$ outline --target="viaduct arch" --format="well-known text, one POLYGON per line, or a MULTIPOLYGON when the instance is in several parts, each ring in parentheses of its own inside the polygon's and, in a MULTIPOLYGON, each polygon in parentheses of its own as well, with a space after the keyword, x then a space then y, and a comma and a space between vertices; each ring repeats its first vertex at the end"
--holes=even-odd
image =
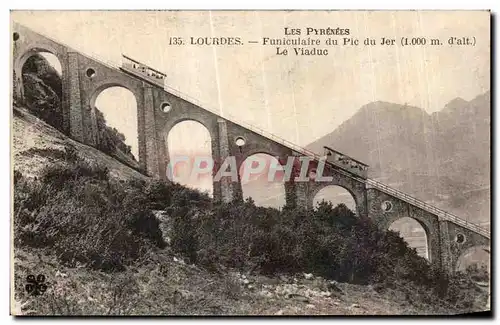
MULTIPOLYGON (((142 170, 152 177, 165 178, 169 157, 166 136, 177 123, 187 120, 194 120, 205 126, 210 133, 212 154, 215 164, 220 164, 227 156, 234 156, 238 167, 249 156, 255 153, 264 152, 278 158, 281 164, 285 164, 288 157, 308 155, 313 158, 308 166, 307 174, 318 169, 320 157, 285 141, 278 141, 274 136, 265 136, 263 132, 257 132, 217 115, 152 82, 151 78, 141 77, 105 64, 35 32, 14 22, 12 28, 13 70, 13 95, 15 103, 23 104, 22 66, 28 57, 37 52, 50 52, 60 60, 62 71, 62 93, 63 125, 65 132, 75 140, 93 146, 99 142, 92 108, 98 94, 107 87, 116 86, 124 87, 133 93, 137 101, 137 113, 139 153, 139 163, 142 170), (240 139, 244 139, 244 146, 237 145, 240 139)), ((387 229, 393 221, 404 216, 417 220, 425 230, 428 242, 429 260, 433 265, 452 272, 461 253, 473 246, 491 244, 489 231, 424 203, 407 195, 367 178, 362 172, 367 166, 348 157, 332 150, 334 159, 327 158, 322 175, 332 178, 328 181, 285 182, 286 204, 312 207, 315 194, 329 184, 344 187, 354 198, 359 218, 371 218, 381 229, 387 229)), ((223 178, 213 184, 214 198, 224 201, 242 200, 241 183, 227 178, 223 178)))

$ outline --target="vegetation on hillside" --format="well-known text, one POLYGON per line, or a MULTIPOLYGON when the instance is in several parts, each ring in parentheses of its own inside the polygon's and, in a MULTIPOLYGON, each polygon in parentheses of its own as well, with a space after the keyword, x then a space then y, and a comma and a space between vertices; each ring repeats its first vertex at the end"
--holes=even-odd
MULTIPOLYGON (((163 263, 156 258, 167 246, 155 210, 163 210, 169 218, 172 228, 169 248, 183 256, 189 262, 217 275, 229 268, 250 274, 273 276, 309 272, 327 279, 359 284, 370 284, 379 292, 398 292, 410 304, 432 313, 438 306, 452 313, 473 311, 478 290, 469 275, 460 274, 449 277, 434 269, 399 237, 397 233, 381 231, 367 219, 359 219, 344 205, 334 206, 323 202, 316 210, 291 209, 285 208, 281 211, 275 209, 258 207, 249 199, 245 202, 215 203, 206 195, 176 184, 169 184, 158 181, 118 181, 109 178, 107 169, 81 159, 72 147, 57 153, 61 162, 48 166, 39 179, 28 179, 17 172, 14 176, 14 243, 16 251, 28 250, 56 258, 59 264, 69 268, 86 269, 118 276, 130 270, 140 270, 142 265, 163 263)), ((18 279, 16 286, 22 286, 22 280, 18 279)))
MULTIPOLYGON (((487 300, 474 281, 487 281, 488 275, 484 269, 473 269, 450 276, 433 267, 393 231, 380 231, 369 219, 358 218, 344 205, 333 206, 325 201, 313 210, 286 207, 282 210, 255 206, 253 201, 222 203, 212 201, 207 195, 180 185, 158 181, 118 180, 110 177, 107 167, 93 163, 81 156, 74 147, 67 145, 64 150, 50 148, 26 150, 25 154, 41 153, 52 158, 39 177, 27 177, 18 171, 14 173, 14 195, 13 223, 16 301, 30 301, 37 314, 212 314, 238 312, 240 307, 221 309, 230 303, 262 305, 271 300, 257 299, 242 292, 242 286, 228 275, 233 271, 255 276, 274 278, 298 278, 297 274, 315 274, 319 287, 330 287, 332 281, 370 286, 370 293, 396 297, 416 311, 430 313, 457 313, 477 310, 477 300, 487 300), (24 289, 26 272, 54 272, 49 289, 43 297, 30 297, 24 289), (170 251, 189 262, 173 264, 170 251), (179 267, 191 278, 189 284, 179 276, 179 267), (201 296, 187 294, 182 286, 190 286, 190 290, 201 296), (167 223, 171 230, 165 234, 162 223, 167 223), (158 210, 167 218, 158 219, 158 210), (59 268, 72 275, 59 274, 59 268)), ((23 68, 26 103, 31 112, 62 131, 61 78, 42 56, 32 56, 23 68)), ((115 129, 109 128, 100 112, 96 111, 101 150, 113 156, 117 150, 130 154, 130 148, 124 144, 124 137, 115 129)))
POLYGON ((130 159, 136 160, 131 151, 131 146, 125 144, 125 136, 116 129, 117 128, 107 126, 106 121, 103 114, 96 107, 96 119, 99 132, 98 136, 99 140, 97 147, 100 150, 110 155, 115 155, 116 152, 119 151, 125 154, 130 159))
POLYGON ((371 284, 380 292, 395 290, 404 293, 404 297, 413 304, 428 310, 433 310, 433 305, 445 306, 452 312, 471 311, 478 291, 470 278, 471 274, 484 279, 484 270, 472 270, 469 275, 459 274, 450 276, 433 267, 401 238, 398 233, 391 231, 382 231, 368 219, 359 219, 343 204, 333 207, 330 203, 322 202, 317 209, 307 210, 299 208, 278 210, 271 208, 256 207, 251 199, 243 203, 218 204, 207 210, 199 208, 194 201, 179 201, 180 205, 172 206, 167 210, 173 219, 173 247, 187 257, 191 263, 202 265, 210 270, 216 270, 219 265, 272 276, 279 274, 313 273, 327 279, 356 284, 371 284))
POLYGON ((62 91, 62 82, 61 77, 57 71, 51 66, 43 56, 37 54, 28 58, 22 69, 22 75, 24 90, 25 105, 33 114, 45 121, 59 130, 63 131, 63 114, 61 105, 62 91))

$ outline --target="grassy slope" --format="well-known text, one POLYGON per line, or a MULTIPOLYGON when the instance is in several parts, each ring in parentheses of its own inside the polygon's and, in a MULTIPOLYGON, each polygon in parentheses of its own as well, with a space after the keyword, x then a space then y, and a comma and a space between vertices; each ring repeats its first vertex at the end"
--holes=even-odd
POLYGON ((82 144, 67 137, 62 133, 36 117, 30 114, 27 109, 23 108, 14 107, 12 125, 12 154, 15 170, 19 170, 23 175, 28 176, 36 177, 44 166, 52 161, 51 158, 40 154, 40 150, 53 149, 63 150, 65 144, 71 144, 76 148, 80 155, 88 159, 106 165, 110 170, 110 175, 115 178, 127 180, 131 178, 146 179, 147 177, 96 149, 82 144))
MULTIPOLYGON (((126 314, 159 315, 171 314, 262 315, 317 315, 321 314, 340 315, 375 314, 381 315, 447 313, 438 306, 431 311, 408 305, 399 292, 377 293, 372 287, 347 284, 337 284, 343 293, 336 293, 325 280, 318 278, 307 280, 303 276, 271 278, 260 276, 247 275, 246 279, 239 274, 230 270, 222 270, 218 273, 208 272, 195 266, 186 265, 178 260, 168 248, 152 254, 143 265, 139 263, 122 273, 108 274, 83 268, 70 268, 61 266, 53 256, 45 256, 36 251, 16 250, 14 259, 15 267, 15 300, 11 306, 13 314, 126 314), (46 274, 49 289, 42 297, 27 296, 23 289, 27 274, 46 274)), ((40 154, 40 149, 62 149, 65 143, 70 143, 77 148, 79 155, 109 167, 111 176, 120 179, 138 178, 145 179, 146 177, 97 150, 69 139, 23 109, 15 108, 13 120, 12 149, 15 169, 28 176, 36 177, 43 166, 52 162, 54 158, 40 154)))

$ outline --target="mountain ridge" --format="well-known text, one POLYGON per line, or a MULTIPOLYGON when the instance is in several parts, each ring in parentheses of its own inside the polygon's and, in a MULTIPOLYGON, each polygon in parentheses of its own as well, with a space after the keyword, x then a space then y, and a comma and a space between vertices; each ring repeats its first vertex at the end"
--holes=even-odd
POLYGON ((306 148, 321 154, 325 145, 340 151, 370 165, 369 177, 373 178, 465 218, 476 222, 489 220, 489 191, 483 191, 490 186, 490 115, 490 90, 468 101, 458 97, 453 99, 439 111, 430 114, 418 106, 403 105, 381 101, 372 102, 362 106, 355 114, 330 133, 309 144, 306 148), (485 192, 479 196, 469 197, 469 193, 480 191, 485 192))

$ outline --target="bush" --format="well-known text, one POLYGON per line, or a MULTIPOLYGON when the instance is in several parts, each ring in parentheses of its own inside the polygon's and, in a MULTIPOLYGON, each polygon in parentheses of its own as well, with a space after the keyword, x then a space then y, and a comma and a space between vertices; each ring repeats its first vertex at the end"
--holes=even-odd
POLYGON ((92 164, 84 160, 80 160, 73 163, 58 163, 45 167, 42 173, 42 182, 56 188, 64 188, 67 184, 71 184, 81 178, 89 178, 104 181, 109 181, 109 170, 107 167, 96 164, 92 164))
POLYGON ((486 269, 471 268, 464 274, 449 276, 434 268, 402 239, 396 232, 382 231, 368 219, 359 218, 344 205, 336 206, 323 202, 314 210, 287 207, 281 211, 270 208, 257 207, 252 201, 213 204, 207 195, 179 185, 158 181, 146 182, 135 180, 120 183, 110 180, 107 169, 80 159, 68 148, 66 162, 47 167, 40 180, 29 180, 16 171, 14 175, 14 245, 41 248, 56 254, 63 263, 72 266, 83 264, 89 267, 109 271, 121 270, 156 249, 165 247, 158 221, 151 211, 164 209, 172 221, 171 247, 190 261, 215 271, 220 265, 270 275, 286 273, 309 272, 329 279, 360 284, 376 284, 376 291, 394 290, 413 305, 424 305, 431 309, 437 304, 446 305, 452 310, 471 311, 478 288, 473 283, 487 278, 486 269))
POLYGON ((470 285, 459 284, 457 278, 450 278, 440 270, 433 267, 393 231, 382 231, 368 219, 359 218, 343 204, 336 207, 322 201, 315 211, 288 207, 280 211, 270 208, 256 207, 251 199, 244 202, 220 203, 207 210, 200 209, 196 197, 189 200, 173 195, 171 200, 174 238, 172 247, 190 260, 213 270, 219 269, 218 264, 247 271, 256 271, 270 275, 286 273, 308 272, 338 281, 362 284, 377 284, 377 291, 396 290, 402 293, 407 301, 414 305, 424 305, 431 311, 434 304, 444 304, 452 310, 470 310, 473 302, 470 285))
MULTIPOLYGON (((269 208, 256 207, 250 199, 242 204, 236 202, 219 204, 213 207, 209 213, 200 212, 198 208, 192 208, 194 200, 189 203, 174 197, 171 204, 180 208, 172 210, 173 221, 173 232, 176 237, 172 246, 182 254, 189 254, 191 260, 197 260, 196 253, 203 255, 199 260, 212 268, 214 263, 221 263, 227 266, 250 269, 257 269, 267 274, 302 272, 312 272, 329 278, 356 283, 366 283, 387 277, 389 271, 395 269, 396 256, 407 254, 405 264, 426 263, 415 252, 408 249, 405 242, 393 233, 384 233, 368 220, 357 218, 344 204, 333 208, 331 204, 322 203, 317 210, 306 210, 298 208, 280 211, 269 208)), ((413 267, 404 269, 409 272, 413 267)), ((420 270, 417 266, 412 269, 420 270)))
POLYGON ((109 179, 107 168, 79 160, 72 162, 70 158, 68 163, 61 163, 47 167, 39 180, 27 179, 18 174, 14 192, 14 225, 15 245, 46 249, 48 252, 55 253, 64 264, 72 266, 80 264, 93 268, 111 271, 122 269, 128 264, 142 256, 148 251, 156 247, 162 248, 165 246, 159 226, 159 222, 148 208, 148 197, 138 189, 127 187, 109 179))

